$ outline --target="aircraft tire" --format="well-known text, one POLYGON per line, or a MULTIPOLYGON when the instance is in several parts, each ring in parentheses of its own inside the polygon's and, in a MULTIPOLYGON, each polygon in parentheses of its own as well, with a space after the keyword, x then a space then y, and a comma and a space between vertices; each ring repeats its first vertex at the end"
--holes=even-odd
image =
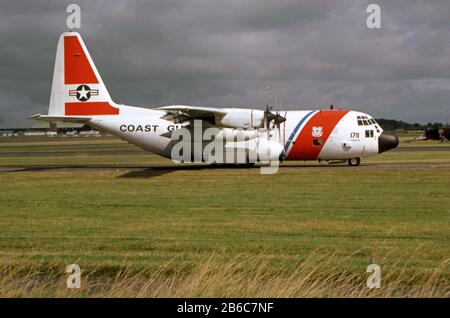
POLYGON ((349 160, 348 158, 348 162, 349 166, 357 166, 359 165, 361 160, 359 159, 361 158, 350 158, 349 160))

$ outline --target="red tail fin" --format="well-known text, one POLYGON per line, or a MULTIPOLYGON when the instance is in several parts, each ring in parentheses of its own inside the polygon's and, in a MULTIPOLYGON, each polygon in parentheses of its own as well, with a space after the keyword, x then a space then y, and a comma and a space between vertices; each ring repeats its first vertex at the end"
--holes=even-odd
POLYGON ((65 84, 99 84, 98 80, 80 43, 77 36, 64 36, 64 80, 65 84))
POLYGON ((103 115, 118 115, 121 109, 113 102, 93 61, 80 35, 75 32, 66 32, 61 35, 58 43, 53 82, 50 104, 49 115, 80 116, 103 115))

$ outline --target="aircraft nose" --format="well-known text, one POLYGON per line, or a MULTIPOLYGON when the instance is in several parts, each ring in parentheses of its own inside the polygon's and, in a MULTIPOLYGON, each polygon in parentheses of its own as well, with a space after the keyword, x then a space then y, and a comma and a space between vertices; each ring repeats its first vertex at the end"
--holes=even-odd
POLYGON ((378 147, 379 145, 378 152, 381 153, 397 147, 399 143, 399 140, 397 135, 393 133, 389 133, 383 132, 382 133, 378 138, 378 147))

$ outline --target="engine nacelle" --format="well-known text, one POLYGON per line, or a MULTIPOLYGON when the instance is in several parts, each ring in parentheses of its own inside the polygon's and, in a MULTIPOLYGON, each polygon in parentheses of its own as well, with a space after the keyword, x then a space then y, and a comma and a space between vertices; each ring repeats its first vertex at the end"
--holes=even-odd
POLYGON ((258 128, 263 126, 264 120, 264 111, 260 110, 244 109, 233 109, 235 108, 229 110, 225 116, 221 118, 221 125, 228 127, 248 129, 249 128, 258 128))

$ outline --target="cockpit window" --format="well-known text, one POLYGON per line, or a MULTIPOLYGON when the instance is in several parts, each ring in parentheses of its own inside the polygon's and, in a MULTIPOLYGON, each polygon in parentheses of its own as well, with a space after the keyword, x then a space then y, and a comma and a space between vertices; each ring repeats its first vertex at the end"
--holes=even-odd
POLYGON ((357 116, 357 120, 358 126, 366 126, 377 125, 377 123, 374 118, 373 118, 366 116, 357 116))

